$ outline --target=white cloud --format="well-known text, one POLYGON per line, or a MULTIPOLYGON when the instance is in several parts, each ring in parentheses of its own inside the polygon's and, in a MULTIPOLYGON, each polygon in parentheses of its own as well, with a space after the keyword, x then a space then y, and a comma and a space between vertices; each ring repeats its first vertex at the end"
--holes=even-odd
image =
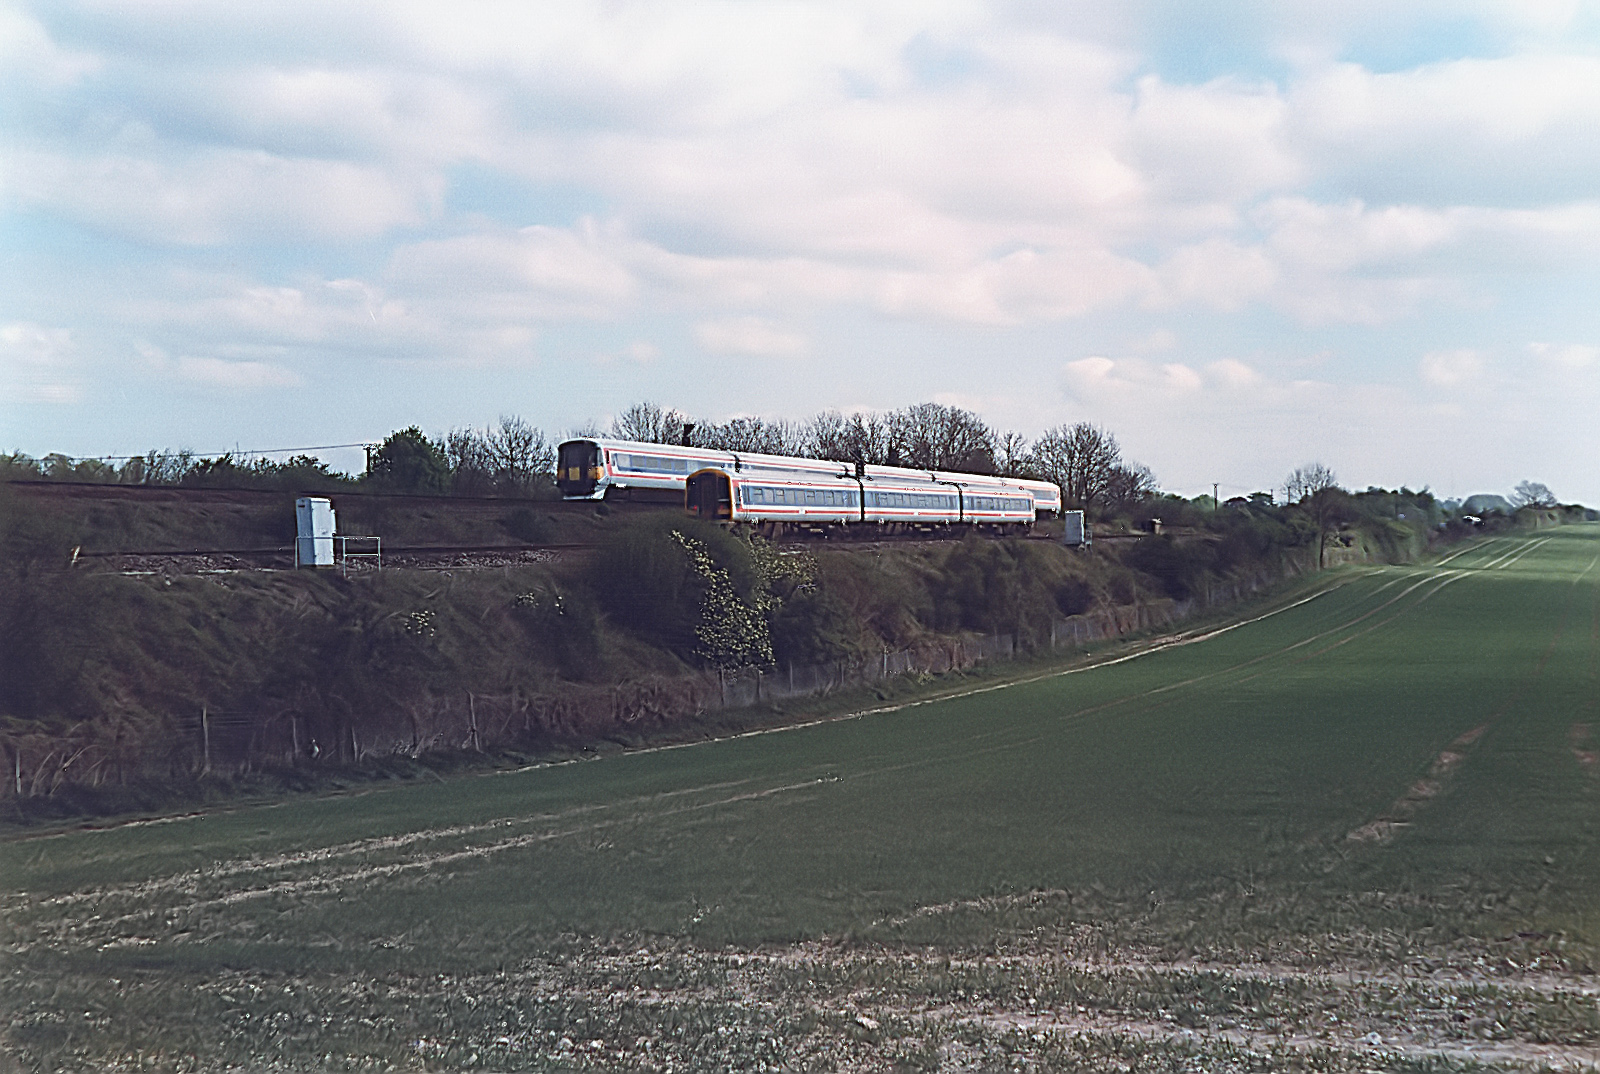
POLYGON ((30 209, 51 212, 119 234, 160 243, 211 245, 268 238, 278 241, 293 238, 341 241, 374 238, 402 225, 421 223, 442 189, 438 180, 400 175, 373 166, 346 161, 280 157, 258 150, 210 150, 184 155, 157 149, 144 153, 81 155, 27 149, 14 153, 9 163, 9 197, 30 209))
POLYGON ((1155 363, 1140 357, 1112 358, 1096 355, 1066 363, 1064 367, 1066 387, 1072 394, 1087 397, 1134 399, 1156 396, 1173 401, 1203 393, 1218 397, 1246 392, 1262 384, 1261 376, 1249 365, 1236 359, 1223 359, 1208 364, 1201 370, 1186 362, 1155 363))
POLYGON ((1600 366, 1600 347, 1580 344, 1554 344, 1543 342, 1534 342, 1527 345, 1527 351, 1542 362, 1559 369, 1571 371, 1584 371, 1600 366))
POLYGON ((52 328, 25 320, 0 325, 0 393, 14 401, 63 404, 78 401, 81 392, 72 372, 76 349, 71 331, 63 328, 52 328))
POLYGON ((135 346, 147 369, 158 376, 238 393, 254 392, 269 389, 300 387, 306 382, 297 372, 278 364, 254 360, 231 360, 208 356, 170 356, 164 349, 144 341, 138 341, 135 346))
POLYGON ((695 327, 695 338, 700 346, 711 353, 730 353, 761 357, 796 357, 805 353, 808 344, 803 336, 759 317, 739 317, 703 321, 695 327))
POLYGON ((469 295, 521 316, 597 316, 616 312, 633 301, 639 289, 639 282, 626 260, 632 251, 628 240, 590 220, 575 228, 528 227, 514 233, 484 233, 424 242, 397 249, 388 271, 395 284, 419 296, 433 297, 469 295))
POLYGON ((1281 274, 1281 268, 1264 248, 1244 246, 1221 237, 1176 250, 1158 270, 1159 290, 1155 303, 1163 305, 1195 301, 1222 311, 1234 311, 1271 293, 1281 274))
POLYGON ((65 49, 56 43, 42 24, 14 7, 0 7, 0 84, 13 94, 30 96, 42 90, 58 92, 79 82, 102 67, 100 58, 91 53, 65 49))
MULTIPOLYGON (((1226 5, 1174 20, 1169 5, 771 2, 472 4, 193 3, 0 8, 0 85, 9 93, 2 208, 23 226, 2 318, 25 324, 73 324, 77 340, 151 338, 170 354, 164 376, 248 390, 281 386, 313 360, 356 372, 399 357, 421 370, 537 369, 533 344, 608 359, 629 387, 667 379, 652 353, 617 341, 689 332, 708 353, 806 354, 809 369, 869 336, 881 356, 965 347, 936 377, 908 376, 902 357, 855 361, 879 382, 840 390, 891 408, 919 383, 946 399, 988 390, 963 376, 1025 382, 1069 355, 1116 347, 1061 374, 1074 398, 1138 429, 1220 413, 1239 437, 1282 420, 1292 461, 1309 457, 1290 432, 1363 421, 1332 396, 1365 391, 1360 362, 1414 369, 1410 406, 1442 407, 1494 389, 1509 410, 1549 400, 1558 381, 1588 393, 1600 356, 1572 342, 1496 352, 1475 339, 1595 339, 1589 291, 1600 247, 1600 58, 1576 0, 1226 5), (1336 355, 1297 385, 1285 355, 1336 355), (1365 358, 1342 357, 1371 324, 1391 328, 1365 358), (1479 368, 1451 352, 1481 345, 1479 368), (1458 56, 1489 41, 1492 57, 1458 56)), ((36 396, 110 359, 87 344, 46 368, 7 357, 8 389, 25 373, 36 396)), ((728 413, 775 407, 780 385, 747 380, 710 405, 728 413)), ((399 390, 444 406, 423 375, 399 390)), ((797 412, 813 405, 782 385, 797 412)))
POLYGON ((1435 351, 1424 355, 1420 363, 1421 376, 1429 384, 1437 388, 1454 389, 1474 385, 1482 380, 1488 368, 1486 356, 1480 351, 1471 349, 1458 349, 1446 351, 1435 351))
POLYGON ((1349 63, 1332 65, 1310 73, 1291 90, 1297 141, 1317 171, 1363 187, 1382 198, 1475 201, 1482 199, 1568 198, 1589 194, 1600 151, 1588 134, 1600 120, 1600 56, 1540 50, 1491 59, 1467 58, 1379 74, 1349 63))
POLYGON ((1230 389, 1247 389, 1259 383, 1261 378, 1252 367, 1236 359, 1221 359, 1207 366, 1207 372, 1221 384, 1230 389))
POLYGON ((270 388, 297 387, 304 383, 303 378, 293 371, 278 365, 256 361, 232 361, 207 357, 185 357, 176 358, 175 371, 179 378, 206 385, 237 391, 251 391, 270 388))

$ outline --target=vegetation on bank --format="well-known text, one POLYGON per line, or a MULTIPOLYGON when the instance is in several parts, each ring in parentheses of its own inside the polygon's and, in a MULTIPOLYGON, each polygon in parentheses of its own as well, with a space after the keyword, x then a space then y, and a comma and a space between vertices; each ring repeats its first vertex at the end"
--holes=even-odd
POLYGON ((667 512, 613 517, 605 506, 557 515, 537 502, 554 494, 552 441, 518 417, 432 439, 413 426, 373 446, 360 477, 334 473, 315 458, 212 458, 156 452, 122 461, 0 455, 0 748, 9 771, 4 794, 27 809, 98 808, 129 786, 353 764, 375 756, 417 758, 444 750, 567 750, 704 720, 705 673, 859 663, 976 634, 1013 636, 1018 650, 1038 648, 1059 619, 1162 601, 1211 605, 1268 580, 1350 561, 1402 563, 1468 535, 1585 517, 1584 509, 1559 507, 1545 486, 1524 482, 1509 501, 1441 502, 1424 489, 1345 491, 1320 464, 1294 470, 1281 489, 1218 502, 1159 493, 1149 469, 1124 459, 1113 434, 1084 422, 1049 430, 1033 444, 958 408, 925 403, 882 415, 825 413, 799 424, 748 419, 707 424, 646 402, 623 412, 608 431, 619 438, 1048 478, 1115 543, 1085 554, 1040 541, 965 540, 866 551, 790 550, 667 512), (443 574, 387 570, 374 578, 260 573, 127 576, 86 570, 81 557, 163 549, 285 547, 295 534, 291 503, 49 503, 6 482, 32 479, 371 493, 340 501, 341 531, 381 535, 386 544, 599 543, 594 555, 488 571, 443 574), (422 505, 384 493, 516 498, 422 505))
POLYGON ((1600 947, 1600 858, 1592 852, 1598 769, 1592 693, 1596 526, 1468 547, 1442 572, 1376 567, 1284 594, 1236 629, 1099 668, 811 728, 565 766, 213 811, 178 821, 0 840, 5 929, 0 939, 0 1064, 39 1070, 191 1069, 204 1064, 253 1069, 934 1069, 1440 1071, 1584 1069, 1600 1040, 1594 978, 1600 947))
MULTIPOLYGON (((1324 490, 1324 504, 1277 505, 1265 494, 1223 504, 1156 496, 1101 529, 1145 534, 1085 554, 1042 541, 969 539, 872 549, 783 548, 665 511, 607 518, 603 507, 585 515, 601 545, 593 555, 494 570, 441 573, 398 570, 356 576, 277 572, 134 576, 85 570, 74 551, 152 535, 182 547, 185 526, 292 529, 290 505, 224 517, 166 504, 156 525, 126 504, 74 514, 0 484, 0 758, 5 764, 4 794, 27 816, 126 808, 148 788, 252 779, 264 773, 327 773, 389 757, 387 774, 415 771, 418 758, 494 750, 549 754, 612 741, 633 742, 706 720, 694 676, 712 670, 853 662, 978 634, 1013 634, 1021 651, 1043 644, 1061 618, 1164 599, 1211 604, 1260 581, 1348 560, 1401 563, 1466 534, 1566 518, 1559 509, 1531 509, 1469 523, 1454 517, 1427 493, 1324 490)), ((373 502, 375 531, 450 525, 450 511, 432 521, 373 502)))

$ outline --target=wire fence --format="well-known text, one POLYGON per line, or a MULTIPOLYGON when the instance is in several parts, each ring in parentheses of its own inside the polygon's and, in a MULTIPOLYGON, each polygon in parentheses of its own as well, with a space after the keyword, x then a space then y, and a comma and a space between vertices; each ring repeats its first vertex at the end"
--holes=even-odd
POLYGON ((1274 579, 1265 575, 1217 585, 1187 601, 1162 600, 1107 608, 1050 622, 1048 629, 943 638, 862 659, 658 677, 614 684, 562 683, 546 690, 411 696, 340 714, 318 705, 264 712, 229 712, 213 706, 170 716, 159 726, 109 733, 104 726, 80 725, 66 734, 0 732, 0 753, 6 769, 0 777, 0 798, 51 795, 68 786, 96 787, 141 778, 176 778, 244 772, 261 766, 357 762, 373 757, 422 754, 437 749, 476 750, 612 738, 635 741, 708 712, 734 710, 872 685, 906 675, 947 673, 1045 651, 1069 651, 1133 633, 1167 628, 1202 608, 1240 600, 1274 579))
POLYGON ((1067 650, 1137 632, 1164 628, 1192 614, 1193 601, 1163 600, 1113 608, 1051 621, 1048 631, 1029 634, 1007 633, 958 637, 897 651, 884 651, 878 658, 719 673, 714 707, 741 708, 800 697, 813 696, 855 686, 868 685, 908 674, 940 674, 988 663, 1008 661, 1031 652, 1067 650))

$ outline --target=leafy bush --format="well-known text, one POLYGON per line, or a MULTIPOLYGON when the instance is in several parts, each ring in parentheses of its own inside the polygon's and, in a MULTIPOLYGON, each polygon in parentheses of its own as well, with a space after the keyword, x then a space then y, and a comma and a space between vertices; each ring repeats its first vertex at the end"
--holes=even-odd
POLYGON ((1020 609, 1020 598, 1023 586, 1016 547, 1010 542, 989 541, 970 536, 949 554, 943 565, 945 583, 935 595, 937 627, 943 630, 1001 631, 1014 628, 1020 609))
POLYGON ((674 529, 668 535, 682 547, 704 587, 698 620, 694 628, 696 641, 694 655, 709 666, 728 669, 744 667, 770 667, 774 663, 769 625, 765 614, 774 603, 769 593, 755 588, 746 599, 735 591, 729 571, 714 561, 702 542, 674 529))
POLYGON ((513 510, 502 520, 502 524, 510 535, 531 544, 548 543, 554 531, 553 519, 528 507, 520 507, 513 510))
POLYGON ((666 512, 644 516, 612 531, 597 550, 587 576, 602 608, 615 624, 688 660, 694 656, 700 641, 696 633, 710 583, 686 551, 681 538, 688 538, 700 545, 713 568, 725 571, 732 594, 748 604, 759 584, 748 545, 719 527, 666 512))
POLYGON ((779 663, 816 664, 852 657, 858 652, 860 628, 847 607, 835 594, 814 587, 797 591, 781 603, 773 615, 771 629, 775 658, 779 663))
POLYGON ((598 613, 592 602, 579 592, 565 593, 552 586, 523 593, 513 600, 513 613, 543 654, 548 654, 567 677, 578 679, 593 678, 598 669, 600 646, 600 627, 598 613))
POLYGON ((1094 596, 1093 590, 1087 580, 1074 576, 1062 582, 1056 587, 1054 597, 1056 606, 1060 613, 1066 616, 1073 616, 1085 613, 1092 607, 1094 596))
POLYGON ((391 434, 373 454, 367 480, 376 488, 401 492, 442 493, 448 489, 451 472, 442 444, 429 440, 418 427, 413 426, 391 434))
POLYGON ((1127 565, 1156 579, 1168 596, 1180 600, 1188 598, 1206 565, 1205 553, 1196 547, 1177 544, 1169 535, 1150 535, 1138 540, 1126 558, 1127 565))

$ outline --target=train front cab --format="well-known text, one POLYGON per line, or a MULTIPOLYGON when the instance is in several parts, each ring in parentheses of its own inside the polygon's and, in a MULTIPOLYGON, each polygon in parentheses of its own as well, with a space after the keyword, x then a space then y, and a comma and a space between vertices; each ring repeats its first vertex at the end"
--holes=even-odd
POLYGON ((685 491, 685 508, 692 514, 699 518, 710 521, 728 521, 733 519, 733 502, 731 482, 727 472, 715 469, 703 469, 689 476, 685 491))
POLYGON ((604 475, 599 445, 589 440, 573 440, 561 444, 559 448, 557 475, 557 485, 564 497, 571 499, 595 498, 597 488, 604 475))

